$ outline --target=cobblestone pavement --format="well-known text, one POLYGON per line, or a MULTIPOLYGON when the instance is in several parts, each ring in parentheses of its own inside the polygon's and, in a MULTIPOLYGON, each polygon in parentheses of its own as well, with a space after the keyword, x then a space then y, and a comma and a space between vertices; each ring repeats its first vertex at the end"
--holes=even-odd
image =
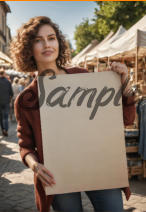
MULTIPOLYGON (((0 131, 0 212, 37 212, 35 204, 34 195, 33 179, 33 175, 32 171, 24 166, 21 161, 19 153, 19 148, 17 144, 16 131, 16 123, 12 122, 14 123, 10 123, 9 137, 3 137, 0 131)), ((132 193, 132 195, 128 203, 125 198, 123 194, 124 204, 124 211, 131 212, 146 212, 146 180, 142 180, 132 179, 130 182, 132 193)), ((82 193, 83 201, 83 206, 86 212, 93 212, 91 204, 84 193, 82 193)))

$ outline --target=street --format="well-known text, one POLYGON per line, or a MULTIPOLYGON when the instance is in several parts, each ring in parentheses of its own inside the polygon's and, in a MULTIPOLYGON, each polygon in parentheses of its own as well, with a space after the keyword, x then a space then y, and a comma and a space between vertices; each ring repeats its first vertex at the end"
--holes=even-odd
MULTIPOLYGON (((9 135, 8 137, 3 137, 0 131, 0 212, 37 212, 35 204, 34 196, 33 179, 33 175, 32 171, 23 165, 21 161, 19 153, 18 140, 16 136, 16 122, 10 122, 9 135)), ((124 211, 131 212, 146 212, 146 180, 143 179, 139 180, 136 178, 131 178, 130 182, 132 194, 130 200, 128 201, 125 200, 124 194, 123 193, 124 205, 124 211)), ((84 193, 82 193, 83 199, 83 207, 86 212, 93 212, 91 204, 84 193)))

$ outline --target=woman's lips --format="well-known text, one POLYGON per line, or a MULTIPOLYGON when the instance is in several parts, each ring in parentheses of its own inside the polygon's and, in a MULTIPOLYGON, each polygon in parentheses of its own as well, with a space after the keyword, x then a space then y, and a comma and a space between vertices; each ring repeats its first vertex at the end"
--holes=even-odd
POLYGON ((46 56, 50 56, 53 52, 54 51, 44 51, 42 54, 46 56))

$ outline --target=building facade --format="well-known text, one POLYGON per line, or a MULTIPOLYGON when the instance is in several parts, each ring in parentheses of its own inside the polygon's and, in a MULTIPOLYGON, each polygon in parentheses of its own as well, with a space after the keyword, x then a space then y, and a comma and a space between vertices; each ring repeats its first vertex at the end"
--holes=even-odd
POLYGON ((7 25, 7 13, 11 12, 11 11, 7 3, 3 1, 0 1, 0 51, 4 53, 5 54, 9 55, 9 44, 11 40, 11 34, 10 29, 7 25))

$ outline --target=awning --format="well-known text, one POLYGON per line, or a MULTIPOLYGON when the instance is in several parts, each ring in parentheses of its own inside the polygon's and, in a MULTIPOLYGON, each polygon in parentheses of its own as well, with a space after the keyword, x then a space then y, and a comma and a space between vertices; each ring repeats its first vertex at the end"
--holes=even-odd
POLYGON ((143 18, 134 25, 122 35, 119 39, 112 43, 112 44, 110 47, 109 55, 110 57, 113 56, 117 55, 117 56, 121 55, 122 56, 126 55, 131 56, 135 53, 135 49, 136 47, 140 47, 141 51, 140 55, 141 54, 143 53, 145 56, 146 52, 146 51, 144 51, 146 47, 146 16, 143 17, 143 18))
POLYGON ((7 64, 12 65, 13 63, 13 62, 7 55, 0 51, 0 65, 7 64))

